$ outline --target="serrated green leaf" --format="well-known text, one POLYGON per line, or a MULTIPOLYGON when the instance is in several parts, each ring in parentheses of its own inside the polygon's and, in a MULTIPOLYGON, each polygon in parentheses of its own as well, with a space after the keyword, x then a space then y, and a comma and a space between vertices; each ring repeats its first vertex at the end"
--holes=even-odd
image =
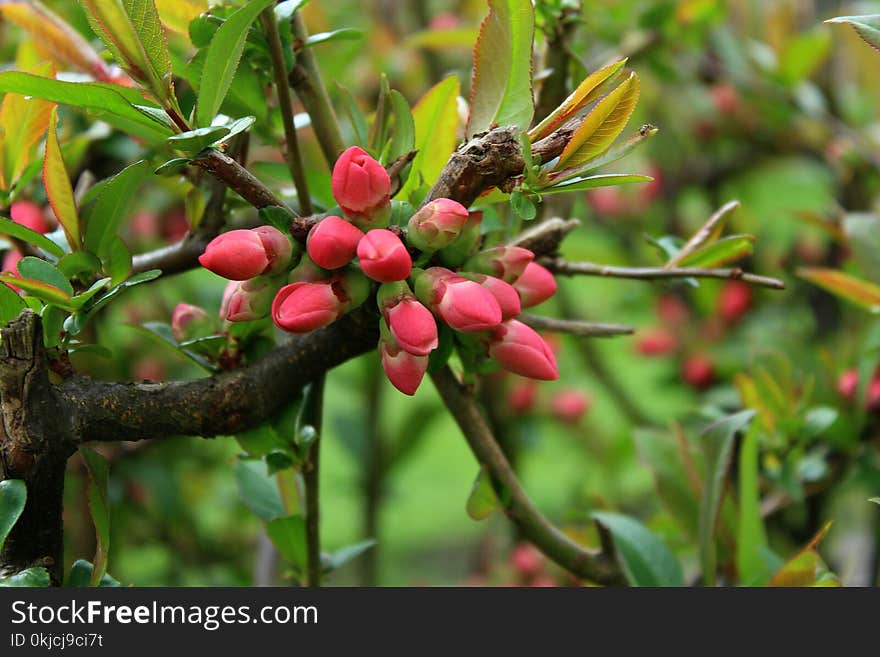
POLYGON ((389 93, 394 121, 390 146, 388 153, 388 161, 393 161, 403 155, 412 151, 415 145, 415 127, 413 117, 408 103, 401 93, 392 89, 389 93))
POLYGON ((43 170, 43 180, 48 200, 53 211, 66 236, 70 248, 74 251, 80 250, 81 244, 81 237, 78 214, 68 173, 63 158, 57 136, 57 110, 53 109, 47 134, 43 170))
POLYGON ((27 489, 23 480, 7 479, 0 482, 0 549, 25 507, 27 496, 27 489))
POLYGON ((201 77, 196 112, 196 124, 202 127, 209 126, 217 113, 231 85, 240 61, 250 26, 262 11, 273 4, 274 0, 253 0, 239 9, 228 18, 213 36, 209 45, 201 77))
POLYGON ((684 587, 684 579, 680 564, 664 542, 639 522, 629 517, 620 514, 607 512, 595 512, 592 517, 611 533, 619 561, 629 584, 640 587, 684 587))
POLYGON ((580 166, 601 155, 608 150, 627 124, 637 104, 640 92, 640 85, 638 77, 633 71, 626 80, 596 104, 576 131, 563 151, 554 169, 558 170, 580 166))
POLYGON ((42 259, 31 256, 28 256, 19 261, 17 267, 19 272, 22 277, 45 283, 65 292, 68 296, 72 296, 74 292, 70 283, 66 277, 54 266, 42 259))
POLYGON ((149 174, 150 166, 146 160, 141 160, 125 168, 106 182, 89 213, 85 233, 85 249, 102 257, 106 256, 114 239, 126 218, 128 209, 141 183, 149 174))
POLYGON ((47 237, 15 222, 5 217, 0 217, 0 235, 5 235, 16 238, 42 249, 51 255, 60 258, 65 255, 65 251, 47 237))
POLYGON ((841 16, 826 20, 825 23, 837 23, 850 25, 863 40, 874 49, 880 51, 880 14, 871 14, 873 15, 849 16, 841 16))
POLYGON ((117 237, 111 241, 109 248, 102 259, 105 274, 111 277, 111 281, 114 286, 119 284, 127 278, 132 268, 132 256, 125 242, 121 238, 117 237))
POLYGON ((95 529, 96 537, 96 552, 93 564, 93 571, 89 586, 96 586, 103 577, 106 572, 110 543, 110 503, 108 490, 109 480, 109 467, 105 458, 92 449, 81 447, 80 452, 86 465, 89 474, 88 497, 89 508, 95 529))
POLYGON ((541 195, 565 193, 583 191, 601 187, 625 185, 630 184, 653 181, 652 177, 636 174, 605 174, 572 179, 564 183, 545 188, 540 191, 541 195))
POLYGON ((532 54, 534 34, 534 11, 531 0, 489 0, 489 13, 482 23, 474 52, 473 80, 467 134, 471 136, 497 125, 514 125, 521 129, 528 128, 534 112, 532 88, 532 54))
POLYGON ((199 128, 172 136, 167 139, 169 146, 176 150, 193 155, 199 152, 227 136, 230 132, 229 128, 222 126, 213 126, 207 127, 199 128))
POLYGON ((698 248, 688 255, 678 265, 682 267, 690 267, 711 268, 723 266, 742 259, 752 254, 754 249, 755 237, 751 235, 736 235, 724 238, 698 248))
POLYGON ((284 506, 274 478, 268 475, 265 462, 261 460, 238 460, 234 467, 234 474, 240 499, 253 513, 266 522, 285 516, 284 506))

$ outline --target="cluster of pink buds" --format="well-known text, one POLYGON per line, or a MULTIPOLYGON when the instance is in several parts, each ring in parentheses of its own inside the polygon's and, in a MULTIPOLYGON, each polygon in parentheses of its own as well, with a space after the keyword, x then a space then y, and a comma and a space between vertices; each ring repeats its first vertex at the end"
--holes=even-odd
POLYGON ((201 265, 231 280, 224 302, 223 317, 229 321, 249 321, 269 316, 279 328, 292 333, 305 333, 328 325, 363 303, 370 295, 373 283, 378 283, 377 300, 381 314, 379 352, 383 367, 391 383, 405 394, 414 394, 426 373, 432 353, 441 345, 440 322, 453 330, 459 345, 470 353, 486 355, 507 370, 533 379, 549 380, 559 378, 553 351, 533 329, 516 319, 523 309, 542 303, 556 292, 556 281, 550 272, 534 261, 533 252, 516 246, 500 246, 480 251, 482 215, 444 197, 430 201, 412 215, 404 226, 391 226, 391 179, 383 166, 362 149, 351 146, 337 160, 332 175, 332 191, 342 214, 323 217, 311 227, 305 241, 305 254, 300 254, 287 235, 267 225, 250 230, 233 230, 214 239, 200 258, 201 265))

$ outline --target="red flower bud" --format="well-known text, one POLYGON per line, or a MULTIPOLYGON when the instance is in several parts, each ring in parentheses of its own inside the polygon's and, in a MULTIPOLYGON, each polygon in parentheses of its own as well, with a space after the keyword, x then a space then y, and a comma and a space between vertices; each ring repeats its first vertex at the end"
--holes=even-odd
POLYGON ((853 401, 856 396, 859 380, 859 372, 855 369, 849 369, 842 373, 838 379, 837 386, 838 393, 845 399, 848 401, 853 401))
POLYGON ((880 378, 876 377, 869 383, 866 393, 866 410, 871 413, 880 413, 880 378))
POLYGON ((682 365, 682 375, 686 382, 693 387, 699 390, 707 389, 713 382, 715 377, 714 365, 711 360, 706 355, 700 354, 694 354, 685 359, 682 365))
POLYGON ((261 226, 251 230, 237 229, 220 235, 212 240, 198 260, 206 268, 219 275, 232 280, 245 280, 263 274, 279 273, 288 265, 292 254, 291 242, 278 230, 269 226, 261 226))
POLYGON ((465 270, 491 275, 501 279, 513 285, 524 272, 528 264, 534 260, 534 253, 521 247, 509 246, 499 246, 480 252, 468 260, 465 266, 465 270))
POLYGON ((417 211, 410 219, 408 223, 407 238, 409 244, 423 251, 434 251, 448 246, 458 237, 469 217, 468 210, 458 202, 445 198, 439 198, 432 201, 417 211))
POLYGON ((523 415, 528 413, 533 410, 535 404, 537 393, 537 384, 532 380, 527 379, 523 380, 518 380, 511 388, 508 395, 508 404, 515 415, 523 415))
POLYGON ((658 316, 662 322, 673 325, 681 324, 688 320, 690 313, 688 306, 679 297, 672 294, 663 294, 657 299, 656 310, 658 316))
POLYGON ((521 304, 519 295, 514 287, 500 279, 482 274, 473 274, 472 278, 491 293, 498 303, 502 313, 502 321, 516 317, 521 313, 521 304))
POLYGON ((552 273, 541 265, 535 262, 531 262, 526 266, 524 271, 514 284, 514 287, 518 293, 523 307, 526 308, 538 305, 553 296, 557 290, 557 283, 552 273))
POLYGON ((434 317, 430 311, 412 296, 406 296, 397 303, 386 310, 384 314, 387 324, 399 347, 411 354, 419 356, 425 356, 438 347, 438 331, 434 317))
POLYGON ((551 403, 551 409, 556 418, 563 422, 571 424, 577 424, 591 405, 591 399, 585 394, 578 390, 566 390, 556 395, 551 403))
POLYGON ((519 543, 511 553, 510 560, 511 565, 515 571, 527 578, 531 578, 537 575, 542 571, 544 564, 544 556, 534 546, 529 543, 519 543))
POLYGON ((502 311, 494 296, 486 289, 476 282, 466 279, 444 268, 434 267, 421 273, 416 279, 416 296, 446 323, 451 327, 462 332, 479 332, 497 327, 502 320, 502 311))
POLYGON ((646 356, 661 356, 675 352, 678 348, 678 340, 675 334, 666 328, 658 327, 657 328, 649 329, 641 333, 636 342, 636 348, 638 352, 646 356))
POLYGON ((224 318, 228 321, 235 322, 252 321, 262 319, 268 316, 271 310, 273 300, 277 287, 267 277, 257 277, 249 280, 237 283, 226 301, 226 310, 224 318))
POLYGON ((347 216, 360 226, 378 226, 387 221, 391 184, 390 178, 384 167, 361 148, 350 147, 340 155, 335 164, 332 175, 332 194, 347 216))
POLYGON ((530 378, 544 380, 554 380, 558 378, 558 372, 556 360, 551 349, 538 333, 518 320, 508 320, 500 325, 492 334, 489 349, 489 355, 508 371, 530 378))
POLYGON ((363 234, 357 227, 337 216, 327 216, 311 228, 307 240, 307 251, 313 262, 322 268, 331 270, 343 267, 349 263, 353 258, 363 234))
POLYGON ((182 342, 204 336, 210 335, 213 323, 207 312, 200 307, 185 303, 179 303, 175 308, 172 314, 171 325, 172 335, 177 342, 182 342))
POLYGON ((50 231, 50 227, 44 216, 42 209, 39 205, 29 201, 19 201, 12 204, 10 208, 10 215, 13 221, 19 224, 39 233, 46 233, 50 231))
POLYGON ((410 274, 412 267, 412 260, 406 248, 399 238, 392 231, 385 229, 374 229, 366 233, 359 242, 357 248, 357 254, 361 268, 366 275, 372 279, 381 282, 392 282, 406 279, 410 274))
POLYGON ((385 322, 380 320, 380 334, 379 351, 382 367, 393 386, 406 395, 414 395, 420 384, 429 365, 429 357, 425 355, 416 355, 408 352, 399 346, 385 322))
POLYGON ((735 322, 748 312, 752 304, 753 293, 751 288, 748 284, 741 281, 730 280, 725 282, 721 289, 718 299, 718 312, 721 318, 728 324, 735 322))
POLYGON ((282 287, 276 295, 271 308, 273 321, 279 328, 292 333, 306 333, 330 324, 365 300, 369 293, 369 286, 364 278, 353 272, 337 275, 329 279, 313 282, 296 282, 282 287))

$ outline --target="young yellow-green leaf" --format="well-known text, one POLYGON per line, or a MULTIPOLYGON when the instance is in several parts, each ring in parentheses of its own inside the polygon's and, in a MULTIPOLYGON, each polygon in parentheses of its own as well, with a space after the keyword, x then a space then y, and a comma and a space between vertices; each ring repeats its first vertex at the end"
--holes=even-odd
POLYGON ((58 258, 60 258, 66 254, 63 249, 50 239, 39 233, 17 223, 5 217, 0 217, 0 235, 7 235, 24 241, 37 247, 58 258))
POLYGON ((818 268, 805 268, 797 271, 800 276, 823 288, 827 291, 862 307, 873 313, 880 313, 880 285, 867 281, 858 278, 837 270, 818 268))
POLYGON ((409 105, 404 97, 397 91, 392 89, 389 93, 394 120, 391 141, 388 153, 388 162, 393 161, 414 149, 415 141, 415 125, 409 105))
POLYGON ((0 7, 0 16, 26 30, 42 49, 46 49, 58 60, 90 74, 99 80, 107 80, 110 76, 110 69, 86 40, 72 27, 38 0, 5 2, 0 7))
POLYGON ((584 79, 563 103, 536 126, 529 131, 529 138, 533 142, 547 136, 589 104, 595 100, 603 84, 618 74, 626 63, 627 59, 622 59, 597 70, 584 79))
POLYGON ((196 124, 201 127, 210 126, 228 91, 237 70, 244 47, 250 25, 264 9, 272 5, 274 0, 252 0, 232 14, 215 33, 208 47, 200 82, 196 114, 196 124))
POLYGON ((125 218, 130 202, 141 183, 149 173, 150 167, 148 161, 142 160, 127 167, 111 178, 102 186, 101 191, 89 213, 85 233, 84 245, 86 250, 96 254, 103 258, 109 250, 111 242, 118 232, 125 218))
POLYGON ((67 309, 71 309, 70 302, 70 296, 65 291, 41 281, 23 278, 17 276, 9 273, 4 273, 0 275, 0 282, 10 284, 23 290, 29 294, 47 302, 53 303, 59 306, 67 309))
POLYGON ((571 168, 579 166, 603 154, 612 144, 627 124, 639 98, 640 88, 638 77, 633 71, 626 80, 596 104, 586 117, 561 154, 556 169, 571 168))
POLYGON ((53 109, 51 115, 46 141, 43 171, 43 178, 46 194, 52 209, 64 232, 72 251, 80 250, 81 242, 78 214, 69 177, 63 159, 57 136, 57 110, 53 109))
POLYGON ((587 190, 601 187, 616 186, 644 182, 649 182, 653 181, 653 177, 636 174, 604 174, 574 179, 561 184, 540 190, 541 195, 554 194, 587 190))
POLYGON ((409 177, 398 195, 400 199, 409 200, 415 204, 421 202, 421 198, 412 199, 411 195, 425 185, 430 185, 434 183, 455 147, 458 124, 457 98, 459 94, 459 83, 457 77, 449 76, 438 83, 422 97, 413 109, 412 113, 415 129, 415 147, 417 153, 412 163, 409 177))
POLYGON ((880 14, 875 14, 871 15, 851 16, 842 16, 833 18, 825 21, 827 23, 838 23, 850 25, 863 40, 874 49, 880 51, 880 14))
POLYGON ((208 0, 156 0, 156 6, 161 20, 168 28, 184 36, 189 39, 189 25, 195 18, 208 11, 208 0))
POLYGON ((93 450, 86 448, 80 448, 80 452, 87 467, 89 475, 88 494, 88 501, 96 535, 96 551, 92 576, 89 586, 97 586, 106 572, 108 556, 110 545, 110 503, 108 493, 109 467, 103 456, 93 450))
POLYGON ((475 480, 470 494, 467 501, 466 508, 467 514, 474 520, 479 521, 485 519, 493 512, 497 510, 503 510, 503 505, 495 491, 486 467, 482 466, 475 480))
POLYGON ((154 0, 80 0, 93 30, 102 40, 122 67, 131 77, 139 82, 162 104, 174 101, 170 58, 166 41, 154 0))
POLYGON ((804 587, 827 586, 840 586, 836 576, 829 572, 816 549, 818 545, 828 533, 831 525, 830 520, 820 530, 808 543, 808 544, 785 563, 773 577, 770 583, 770 587, 804 587))
POLYGON ((0 106, 0 189, 7 191, 13 188, 30 162, 37 145, 47 130, 53 104, 41 99, 11 93, 5 95, 0 106))
POLYGON ((532 89, 532 49, 534 34, 534 11, 531 0, 489 0, 490 11, 481 26, 479 36, 475 46, 469 121, 467 129, 468 137, 497 125, 514 125, 521 129, 526 129, 530 123, 534 112, 532 89))
POLYGON ((710 268, 723 266, 741 259, 751 254, 754 249, 755 236, 750 235, 735 235, 721 239, 698 248, 681 260, 679 267, 693 267, 710 268))

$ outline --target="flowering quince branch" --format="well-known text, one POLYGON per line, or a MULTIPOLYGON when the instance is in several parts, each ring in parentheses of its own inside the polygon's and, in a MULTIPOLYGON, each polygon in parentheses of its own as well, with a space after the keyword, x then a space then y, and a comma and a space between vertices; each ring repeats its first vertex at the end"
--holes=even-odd
POLYGON ((561 319, 539 316, 525 313, 520 316, 521 321, 537 330, 565 333, 581 337, 611 337, 625 335, 631 335, 636 331, 633 327, 621 324, 588 322, 579 320, 561 319))

